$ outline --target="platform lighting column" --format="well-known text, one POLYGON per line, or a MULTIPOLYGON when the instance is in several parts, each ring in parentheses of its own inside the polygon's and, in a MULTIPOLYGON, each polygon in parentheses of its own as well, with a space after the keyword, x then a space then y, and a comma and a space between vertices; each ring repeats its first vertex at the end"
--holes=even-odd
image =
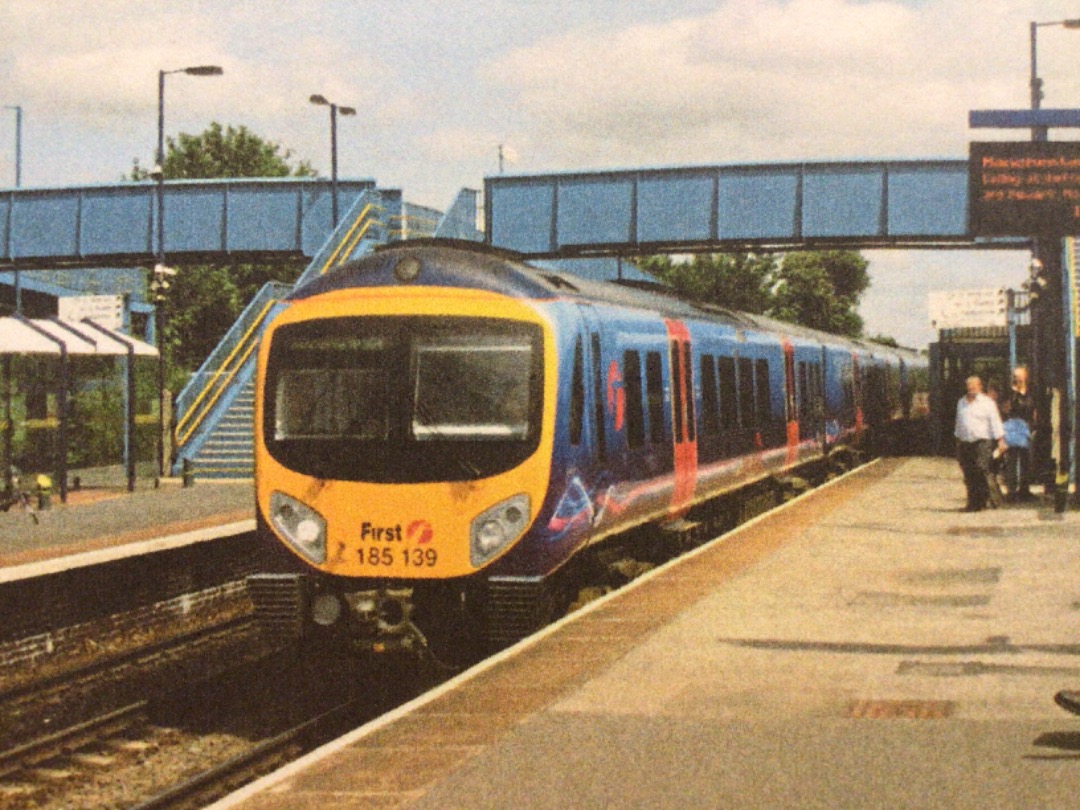
MULTIPOLYGON (((1073 427, 1066 418, 1071 408, 1072 393, 1066 390, 1069 381, 1069 341, 1074 340, 1071 327, 1071 297, 1073 292, 1065 275, 1062 259, 1063 243, 1060 239, 1051 240, 1054 244, 1047 245, 1045 240, 1034 239, 1032 244, 1033 262, 1057 271, 1055 280, 1062 285, 1059 295, 1043 297, 1049 306, 1046 315, 1048 328, 1037 330, 1045 343, 1050 344, 1052 334, 1062 329, 1060 351, 1055 339, 1047 359, 1057 356, 1058 362, 1038 363, 1042 370, 1051 372, 1040 376, 1038 386, 1040 393, 1047 391, 1047 382, 1059 392, 1059 412, 1063 428, 1058 451, 1063 455, 1067 453, 1069 458, 1057 458, 1055 509, 1063 511, 1068 494, 1068 481, 1062 486, 1062 469, 1068 471, 1072 464, 1073 451, 1071 446, 1073 427), (1059 317, 1055 317, 1054 304, 1049 304, 1051 300, 1063 307, 1059 317), (1056 320, 1058 329, 1052 327, 1056 320)), ((1073 30, 1080 29, 1080 17, 1053 21, 1029 23, 1030 57, 1030 104, 1033 111, 1040 110, 1043 97, 1043 80, 1038 76, 1037 57, 1037 30, 1043 27, 1060 27, 1073 30)), ((1048 128, 1044 126, 1032 126, 1030 139, 1034 142, 1048 141, 1048 128)), ((1033 312, 1031 318, 1033 327, 1040 313, 1033 312)), ((1038 410, 1046 416, 1050 415, 1041 405, 1038 410)), ((1041 351, 1037 344, 1034 348, 1036 355, 1041 351)), ((1053 409, 1053 397, 1049 406, 1053 409)))
MULTIPOLYGON (((9 109, 15 111, 15 188, 21 188, 22 144, 22 119, 23 111, 21 105, 5 105, 5 109, 9 109)), ((22 310, 20 270, 14 270, 14 279, 15 308, 20 314, 22 310)))
POLYGON ((327 100, 323 95, 315 94, 309 97, 310 103, 322 106, 329 106, 330 110, 331 132, 331 168, 332 212, 332 229, 336 229, 339 221, 338 176, 337 137, 337 114, 347 116, 356 114, 355 108, 347 106, 340 106, 327 100))
MULTIPOLYGON (((1062 27, 1068 29, 1080 29, 1080 18, 1045 22, 1030 22, 1029 26, 1030 34, 1030 88, 1031 110, 1040 110, 1043 96, 1042 87, 1042 80, 1038 77, 1037 64, 1037 30, 1041 27, 1062 27)), ((1033 126, 1031 132, 1031 141, 1046 141, 1048 137, 1048 131, 1046 127, 1033 126)))
POLYGON ((158 117, 156 163, 150 175, 156 182, 156 212, 157 226, 156 263, 152 284, 155 308, 155 333, 158 352, 158 376, 159 414, 157 436, 157 454, 158 476, 164 476, 166 469, 164 438, 165 428, 165 373, 166 361, 163 334, 163 291, 169 286, 166 277, 168 270, 165 263, 164 192, 164 164, 165 160, 164 139, 164 101, 165 79, 167 75, 181 73, 193 76, 218 76, 223 74, 223 68, 215 65, 203 65, 158 72, 158 117))

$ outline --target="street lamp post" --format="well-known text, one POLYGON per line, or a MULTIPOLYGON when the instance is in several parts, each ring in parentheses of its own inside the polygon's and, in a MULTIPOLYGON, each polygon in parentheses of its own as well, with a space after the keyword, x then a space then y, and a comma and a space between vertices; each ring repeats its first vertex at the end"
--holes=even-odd
POLYGON ((21 187, 22 143, 22 117, 23 111, 21 106, 17 105, 5 105, 5 109, 13 110, 15 113, 15 188, 21 187))
POLYGON ((324 96, 317 94, 310 96, 310 104, 329 106, 330 110, 331 130, 331 178, 332 200, 332 228, 336 229, 339 218, 338 191, 337 144, 337 114, 347 116, 356 114, 355 108, 346 106, 340 106, 327 100, 324 96))
MULTIPOLYGON (((21 187, 22 147, 22 115, 23 111, 21 105, 5 105, 5 109, 15 110, 15 188, 21 187)), ((20 271, 14 270, 14 279, 15 309, 17 313, 22 313, 22 293, 20 271)))
MULTIPOLYGON (((1037 66, 1037 30, 1041 27, 1062 27, 1068 29, 1080 29, 1080 18, 1045 22, 1030 22, 1029 26, 1030 34, 1030 101, 1032 110, 1039 110, 1043 96, 1042 87, 1042 80, 1038 77, 1037 66)), ((1048 137, 1047 126, 1033 126, 1031 132, 1031 141, 1046 141, 1048 137)))
MULTIPOLYGON (((1055 414, 1048 412, 1056 409, 1060 427, 1050 437, 1047 458, 1057 458, 1054 483, 1055 511, 1064 511, 1074 454, 1072 446, 1073 434, 1071 396, 1066 390, 1066 384, 1072 373, 1070 369, 1072 352, 1071 297, 1073 293, 1070 284, 1063 274, 1061 239, 1032 239, 1031 286, 1031 319, 1034 367, 1032 376, 1038 393, 1040 419, 1045 413, 1047 425, 1053 423, 1055 414), (1043 296, 1037 294, 1044 287, 1050 287, 1051 295, 1043 296)), ((1029 23, 1030 51, 1030 104, 1032 111, 1039 111, 1043 97, 1043 84, 1037 69, 1037 30, 1042 27, 1062 27, 1068 29, 1080 29, 1080 18, 1029 23)), ((1047 142, 1049 128, 1032 123, 1031 138, 1032 142, 1047 142)))
POLYGON ((165 372, 166 368, 165 345, 163 338, 164 292, 168 285, 167 277, 171 272, 165 263, 164 186, 165 141, 164 134, 164 102, 165 80, 166 75, 181 73, 193 76, 222 76, 223 68, 215 65, 203 65, 158 72, 158 121, 156 159, 151 175, 156 182, 156 208, 157 228, 156 263, 151 287, 155 305, 155 335, 158 352, 158 381, 159 409, 157 439, 157 464, 159 477, 164 477, 166 470, 165 447, 165 414, 166 408, 165 385, 165 372))

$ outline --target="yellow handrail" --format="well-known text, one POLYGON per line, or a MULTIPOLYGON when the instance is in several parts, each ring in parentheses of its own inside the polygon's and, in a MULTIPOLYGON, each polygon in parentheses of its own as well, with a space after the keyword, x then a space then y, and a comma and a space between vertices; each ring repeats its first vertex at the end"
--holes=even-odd
MULTIPOLYGON (((376 206, 372 203, 367 203, 348 230, 340 241, 335 249, 330 255, 324 265, 319 271, 319 275, 325 274, 330 267, 335 263, 341 253, 342 249, 351 237, 354 232, 363 224, 366 230, 369 221, 368 216, 369 212, 376 206)), ((346 257, 351 251, 350 247, 350 251, 346 253, 346 257)))
MULTIPOLYGON (((233 348, 229 354, 199 393, 177 425, 177 445, 183 445, 199 427, 254 350, 257 341, 250 341, 251 336, 264 320, 268 312, 277 302, 273 300, 268 302, 233 348), (214 388, 218 389, 203 407, 199 407, 214 388), (231 368, 233 361, 242 348, 243 353, 238 362, 231 368)), ((369 216, 375 204, 367 203, 319 271, 320 276, 336 264, 344 249, 344 256, 348 257, 370 229, 375 220, 369 216)))
POLYGON ((246 349, 238 365, 230 373, 223 386, 219 387, 214 395, 200 414, 199 417, 183 436, 179 436, 177 440, 177 444, 182 445, 187 441, 216 403, 221 396, 229 387, 229 383, 250 356, 257 346, 257 341, 252 341, 246 349))
MULTIPOLYGON (((229 368, 232 361, 240 350, 262 323, 270 309, 276 304, 276 300, 270 300, 262 309, 246 331, 234 346, 232 350, 194 400, 184 416, 177 425, 178 436, 196 411, 200 403, 210 390, 220 379, 220 375, 229 368)), ((212 401, 209 406, 201 411, 193 426, 183 437, 178 439, 178 443, 182 444, 199 425, 213 403, 212 401)), ((244 364, 242 360, 228 376, 230 381, 238 369, 244 364)))

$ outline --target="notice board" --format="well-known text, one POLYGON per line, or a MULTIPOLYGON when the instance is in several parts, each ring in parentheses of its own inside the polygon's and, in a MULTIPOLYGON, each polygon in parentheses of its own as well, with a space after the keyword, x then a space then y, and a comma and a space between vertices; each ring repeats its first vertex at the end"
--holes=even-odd
POLYGON ((971 236, 1033 236, 1046 235, 1060 237, 1080 234, 1080 142, 1048 141, 1044 142, 971 142, 969 161, 969 231, 971 236))

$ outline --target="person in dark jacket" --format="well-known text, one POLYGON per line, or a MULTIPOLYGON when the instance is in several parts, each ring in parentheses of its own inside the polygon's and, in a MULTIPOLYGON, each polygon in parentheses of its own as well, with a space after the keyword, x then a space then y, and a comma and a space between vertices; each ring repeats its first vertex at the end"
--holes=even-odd
POLYGON ((1005 419, 1003 426, 1007 446, 1004 465, 1006 489, 1010 501, 1029 500, 1032 496, 1030 490, 1031 460, 1031 447, 1035 415, 1035 402, 1028 388, 1026 367, 1020 365, 1013 371, 1011 391, 1002 408, 1005 419))

